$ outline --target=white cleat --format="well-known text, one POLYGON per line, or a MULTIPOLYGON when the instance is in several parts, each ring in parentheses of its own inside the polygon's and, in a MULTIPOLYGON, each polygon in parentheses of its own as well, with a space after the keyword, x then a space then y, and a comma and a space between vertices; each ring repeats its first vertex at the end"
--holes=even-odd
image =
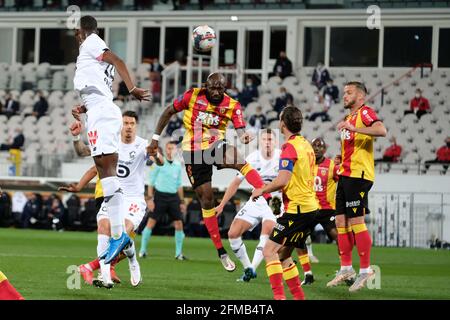
POLYGON ((319 263, 319 261, 317 257, 313 255, 310 255, 309 258, 311 263, 319 263))
POLYGON ((99 288, 101 288, 112 289, 114 286, 114 284, 110 278, 109 280, 110 282, 104 280, 102 276, 103 275, 99 273, 97 278, 93 280, 93 285, 99 288))
POLYGON ((231 272, 233 272, 236 268, 235 264, 230 258, 228 255, 229 254, 222 254, 220 257, 221 262, 226 271, 231 272))
POLYGON ((327 283, 327 287, 334 287, 346 282, 348 280, 353 279, 356 275, 356 273, 353 268, 349 270, 339 270, 336 275, 334 279, 333 279, 327 283))
POLYGON ((355 292, 360 290, 366 287, 368 281, 372 279, 375 275, 376 274, 372 271, 368 273, 363 273, 358 275, 355 281, 351 287, 349 288, 349 292, 355 292))
POLYGON ((137 259, 134 259, 134 262, 131 262, 130 258, 129 260, 129 267, 131 278, 130 276, 130 281, 133 287, 137 287, 140 283, 142 280, 139 263, 138 263, 137 259))

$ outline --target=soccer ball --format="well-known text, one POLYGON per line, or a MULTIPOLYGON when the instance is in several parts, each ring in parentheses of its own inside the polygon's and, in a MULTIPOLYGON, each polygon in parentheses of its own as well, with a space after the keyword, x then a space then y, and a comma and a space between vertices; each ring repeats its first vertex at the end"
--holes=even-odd
POLYGON ((199 26, 195 28, 192 34, 192 39, 194 47, 195 50, 199 52, 209 52, 214 46, 216 42, 216 34, 214 30, 210 27, 207 25, 202 25, 204 26, 199 26))

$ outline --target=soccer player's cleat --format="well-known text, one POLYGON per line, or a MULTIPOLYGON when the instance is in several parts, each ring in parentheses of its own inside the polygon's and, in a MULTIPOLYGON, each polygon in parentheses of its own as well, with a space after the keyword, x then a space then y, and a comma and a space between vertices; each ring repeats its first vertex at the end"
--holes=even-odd
POLYGON ((128 259, 129 262, 130 278, 131 285, 134 287, 138 286, 142 280, 139 263, 138 262, 136 258, 132 258, 134 259, 128 259))
POLYGON ((372 271, 369 273, 360 273, 357 277, 353 284, 349 289, 349 292, 355 292, 365 287, 367 282, 368 281, 374 277, 375 273, 372 271))
POLYGON ((145 252, 139 252, 139 258, 146 258, 147 257, 147 253, 145 252))
POLYGON ((82 265, 78 267, 78 270, 81 275, 86 283, 90 285, 94 284, 93 283, 93 277, 94 279, 93 271, 89 270, 85 265, 82 265))
POLYGON ((339 270, 336 275, 334 279, 333 279, 327 283, 327 287, 334 287, 344 282, 349 279, 354 278, 356 274, 353 268, 349 270, 339 270))
POLYGON ((101 274, 99 274, 97 278, 93 280, 93 285, 99 288, 113 289, 112 288, 114 287, 114 283, 113 282, 107 283, 103 281, 103 278, 101 274))
POLYGON ((105 258, 105 264, 110 264, 119 254, 131 241, 130 237, 124 232, 123 232, 121 236, 118 239, 110 238, 108 252, 105 258))
POLYGON ((313 255, 310 255, 309 258, 310 262, 313 263, 319 263, 319 261, 317 257, 313 255))
POLYGON ((174 258, 177 260, 189 260, 188 258, 181 253, 182 254, 180 254, 174 258))
POLYGON ((314 278, 313 274, 306 274, 304 279, 301 283, 302 287, 304 285, 310 285, 314 282, 314 278))
POLYGON ((115 269, 112 265, 110 268, 110 270, 111 280, 115 283, 121 283, 121 281, 119 277, 117 275, 115 271, 115 269))
POLYGON ((236 268, 235 263, 229 258, 228 254, 225 253, 220 256, 220 259, 223 266, 228 272, 233 272, 236 268))
POLYGON ((242 281, 248 282, 252 279, 256 278, 257 276, 256 272, 252 269, 254 268, 249 267, 244 270, 244 274, 242 278, 244 280, 242 281))

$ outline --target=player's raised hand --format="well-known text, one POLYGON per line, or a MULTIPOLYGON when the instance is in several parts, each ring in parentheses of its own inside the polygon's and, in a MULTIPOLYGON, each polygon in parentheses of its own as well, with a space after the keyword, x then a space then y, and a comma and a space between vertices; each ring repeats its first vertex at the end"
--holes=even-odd
POLYGON ((356 127, 349 122, 347 121, 341 121, 337 126, 338 130, 340 130, 345 129, 349 131, 354 132, 356 128, 354 128, 356 127))
POLYGON ((136 87, 134 87, 134 88, 130 90, 130 94, 134 96, 137 100, 142 101, 151 101, 152 99, 152 94, 151 94, 149 89, 144 89, 136 87))
POLYGON ((219 204, 216 208, 215 206, 216 215, 217 217, 221 215, 223 211, 224 207, 223 205, 219 204))
POLYGON ((158 150, 158 141, 156 140, 152 140, 150 144, 147 148, 147 152, 149 156, 154 156, 156 161, 158 150))
POLYGON ((77 183, 72 183, 58 188, 58 191, 64 191, 69 192, 76 193, 80 191, 80 188, 79 188, 77 183))
POLYGON ((77 121, 81 121, 81 115, 82 113, 86 113, 87 111, 86 107, 83 105, 75 105, 72 109, 72 115, 77 121))
POLYGON ((254 140, 255 137, 249 133, 247 132, 244 133, 239 137, 241 142, 244 144, 247 144, 253 140, 254 140))
POLYGON ((71 134, 74 136, 80 135, 82 128, 81 122, 79 121, 75 121, 75 122, 71 124, 70 129, 71 134))

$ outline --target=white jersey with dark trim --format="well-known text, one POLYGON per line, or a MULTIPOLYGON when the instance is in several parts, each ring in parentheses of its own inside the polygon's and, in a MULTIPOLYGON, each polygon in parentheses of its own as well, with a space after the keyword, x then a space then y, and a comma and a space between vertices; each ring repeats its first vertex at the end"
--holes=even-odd
POLYGON ((130 197, 143 197, 145 190, 145 170, 147 153, 146 148, 148 145, 148 140, 147 140, 137 136, 133 143, 127 144, 120 142, 119 151, 119 156, 117 172, 122 190, 125 196, 130 197))

